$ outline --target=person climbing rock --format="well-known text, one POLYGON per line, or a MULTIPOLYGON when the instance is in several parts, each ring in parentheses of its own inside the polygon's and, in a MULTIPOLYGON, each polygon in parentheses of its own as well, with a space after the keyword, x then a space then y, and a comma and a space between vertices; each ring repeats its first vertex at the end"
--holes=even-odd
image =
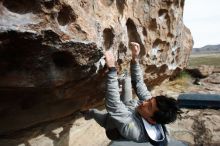
POLYGON ((92 118, 96 120, 99 125, 106 129, 106 134, 109 139, 114 140, 125 139, 134 141, 139 142, 149 142, 154 145, 167 145, 166 131, 165 124, 173 122, 180 116, 181 111, 178 106, 177 102, 174 98, 163 96, 164 95, 152 97, 147 87, 144 82, 143 77, 142 71, 139 62, 139 58, 140 48, 139 43, 131 42, 132 58, 130 65, 130 71, 131 77, 129 77, 129 73, 127 71, 122 78, 120 78, 122 85, 122 90, 121 95, 119 91, 118 77, 115 64, 115 59, 113 54, 110 50, 105 52, 106 64, 108 68, 106 84, 106 95, 105 99, 106 105, 106 111, 100 111, 96 109, 90 109, 86 112, 84 114, 87 120, 92 118), (132 87, 137 95, 138 99, 132 98, 132 87))

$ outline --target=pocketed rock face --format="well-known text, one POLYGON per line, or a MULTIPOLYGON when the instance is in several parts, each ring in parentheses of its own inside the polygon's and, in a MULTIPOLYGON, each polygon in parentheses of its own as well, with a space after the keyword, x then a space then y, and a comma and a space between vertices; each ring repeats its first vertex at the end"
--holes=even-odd
POLYGON ((141 61, 145 75, 146 83, 152 86, 159 84, 166 79, 175 74, 185 67, 193 44, 193 41, 189 29, 184 26, 182 18, 183 12, 184 0, 165 0, 149 1, 103 0, 94 1, 86 0, 31 0, 27 1, 23 0, 0 0, 0 111, 0 135, 5 136, 9 135, 16 131, 23 130, 41 123, 61 118, 83 109, 103 103, 104 91, 104 66, 103 51, 112 49, 119 65, 119 73, 129 66, 129 62, 131 58, 131 52, 129 48, 129 42, 134 41, 139 43, 141 47, 141 61))

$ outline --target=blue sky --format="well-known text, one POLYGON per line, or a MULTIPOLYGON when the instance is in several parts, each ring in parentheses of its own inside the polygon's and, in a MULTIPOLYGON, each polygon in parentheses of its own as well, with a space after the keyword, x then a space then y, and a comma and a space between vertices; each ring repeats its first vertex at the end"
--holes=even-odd
POLYGON ((213 45, 220 44, 220 0, 185 0, 184 13, 184 23, 190 30, 193 36, 194 42, 194 48, 206 46, 204 45, 213 45))

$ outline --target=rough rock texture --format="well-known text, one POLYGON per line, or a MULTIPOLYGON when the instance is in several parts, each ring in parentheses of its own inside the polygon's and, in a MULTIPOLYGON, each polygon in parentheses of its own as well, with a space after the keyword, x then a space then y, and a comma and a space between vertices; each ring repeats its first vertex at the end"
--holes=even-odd
POLYGON ((171 136, 177 139, 187 142, 191 145, 199 146, 202 145, 216 146, 220 144, 220 132, 219 128, 220 118, 219 116, 220 112, 219 110, 215 110, 207 109, 200 110, 184 109, 184 113, 182 116, 184 117, 180 120, 177 120, 175 123, 168 125, 168 128, 171 136))
POLYGON ((145 77, 147 83, 152 86, 160 83, 171 76, 175 74, 186 66, 190 51, 193 43, 190 31, 184 26, 182 18, 183 12, 184 0, 159 0, 155 1, 151 0, 97 0, 97 1, 85 0, 0 0, 0 111, 0 136, 11 136, 15 131, 24 130, 36 126, 41 123, 61 118, 88 107, 95 106, 102 103, 104 95, 104 67, 103 53, 105 50, 112 49, 119 65, 119 72, 128 67, 129 61, 131 57, 131 52, 128 45, 130 41, 135 41, 141 44, 141 63, 144 69, 145 77))

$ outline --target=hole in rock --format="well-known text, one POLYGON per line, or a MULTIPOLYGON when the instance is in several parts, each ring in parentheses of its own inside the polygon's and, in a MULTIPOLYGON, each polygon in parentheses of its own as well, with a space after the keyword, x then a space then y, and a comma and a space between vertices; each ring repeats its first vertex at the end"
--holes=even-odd
POLYGON ((59 52, 55 52, 52 56, 54 62, 56 66, 61 68, 65 67, 69 67, 73 65, 74 63, 74 59, 71 53, 72 52, 68 52, 63 51, 59 52))
POLYGON ((159 46, 162 42, 160 39, 156 39, 154 42, 152 47, 155 48, 159 46))
POLYGON ((110 49, 111 45, 112 47, 113 41, 115 36, 112 30, 113 29, 107 28, 105 28, 103 32, 104 41, 104 45, 107 50, 110 49))
POLYGON ((124 0, 116 0, 116 5, 119 12, 119 13, 123 15, 124 7, 125 9, 126 1, 124 0))
POLYGON ((179 46, 176 50, 177 54, 181 53, 180 52, 180 48, 179 46))
POLYGON ((149 27, 150 30, 155 31, 157 28, 157 23, 155 18, 153 19, 151 19, 149 27))
POLYGON ((117 59, 117 64, 120 66, 123 62, 123 60, 121 59, 117 59))
POLYGON ((147 32, 145 27, 143 27, 143 31, 142 31, 144 36, 147 36, 147 32))
POLYGON ((168 32, 167 37, 173 38, 175 36, 170 32, 168 32))
POLYGON ((118 48, 118 52, 121 53, 126 53, 127 52, 127 48, 121 41, 118 48))
POLYGON ((175 59, 178 64, 179 62, 179 56, 177 56, 179 55, 175 56, 175 59))
POLYGON ((180 4, 182 9, 184 6, 185 0, 181 0, 180 4))
POLYGON ((180 53, 180 47, 178 47, 176 51, 176 54, 175 59, 178 64, 181 58, 180 53))
POLYGON ((0 74, 7 74, 8 72, 15 71, 20 72, 18 71, 23 71, 30 72, 36 69, 38 70, 44 68, 48 65, 46 62, 45 56, 47 56, 47 49, 41 43, 41 41, 35 34, 25 33, 8 32, 8 33, 0 35, 0 38, 7 38, 9 41, 9 43, 2 46, 0 44, 0 67, 4 67, 0 69, 0 74))
POLYGON ((32 12, 35 13, 39 11, 40 9, 40 1, 36 0, 4 0, 3 3, 4 6, 10 11, 16 13, 23 14, 32 12))
POLYGON ((169 67, 165 64, 163 64, 160 68, 158 72, 161 73, 165 73, 168 68, 169 67))
POLYGON ((170 6, 173 2, 174 1, 167 0, 163 0, 160 5, 163 7, 163 6, 166 7, 170 7, 170 6))
POLYGON ((174 3, 175 6, 179 7, 179 0, 175 0, 174 3))
POLYGON ((68 24, 72 22, 75 22, 77 18, 77 15, 76 15, 71 7, 71 6, 64 5, 58 14, 58 18, 57 19, 59 24, 63 26, 68 24))
POLYGON ((170 17, 168 13, 168 10, 164 9, 160 9, 158 13, 160 19, 165 22, 169 31, 170 31, 170 27, 171 23, 170 17))
POLYGON ((158 13, 159 17, 167 15, 168 11, 169 10, 164 9, 160 9, 158 13))
POLYGON ((58 0, 47 0, 43 2, 42 2, 44 6, 48 9, 52 9, 57 3, 58 5, 58 0))
POLYGON ((169 42, 163 41, 160 39, 156 39, 153 44, 152 48, 157 48, 159 52, 167 52, 169 50, 170 46, 169 42))
POLYGON ((101 3, 106 6, 111 6, 114 1, 115 0, 101 0, 101 3))
POLYGON ((141 55, 145 54, 145 48, 141 41, 141 39, 137 31, 137 29, 135 23, 129 18, 126 23, 128 35, 129 40, 129 44, 131 42, 136 42, 140 44, 140 50, 141 48, 140 53, 141 54, 143 54, 141 55))

